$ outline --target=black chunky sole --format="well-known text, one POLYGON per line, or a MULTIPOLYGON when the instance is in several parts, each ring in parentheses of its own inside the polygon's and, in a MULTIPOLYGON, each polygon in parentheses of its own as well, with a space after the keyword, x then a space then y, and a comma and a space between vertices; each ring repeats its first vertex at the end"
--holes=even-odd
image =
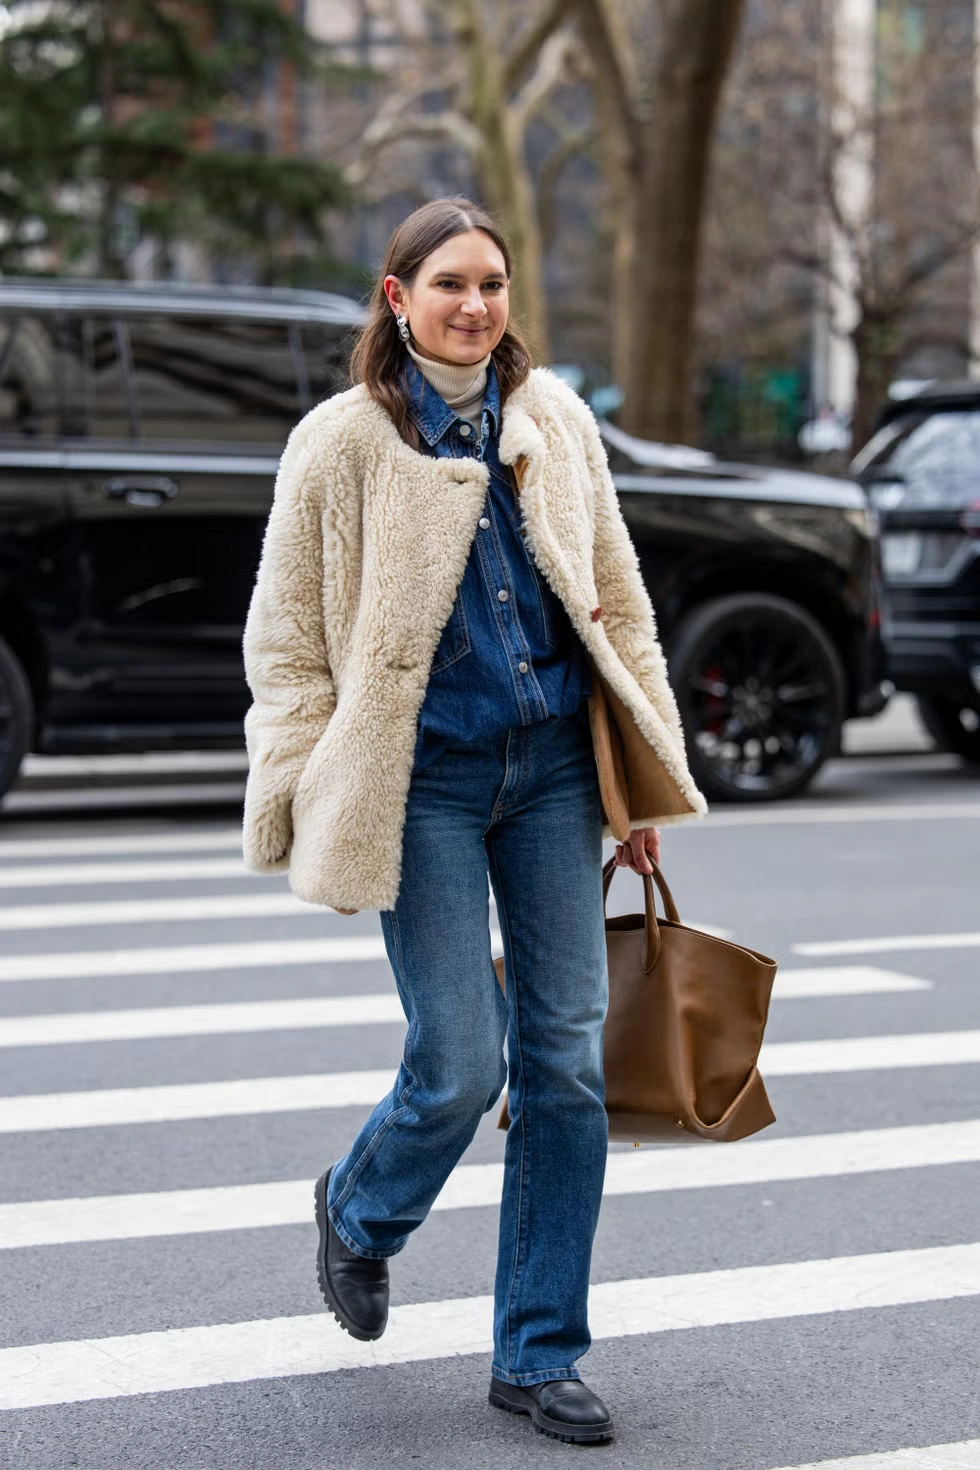
POLYGON ((609 1442, 613 1437, 612 1420, 593 1425, 574 1426, 545 1414, 531 1394, 521 1387, 495 1379, 489 1391, 488 1400, 491 1405, 514 1414, 530 1416, 536 1431, 566 1443, 577 1444, 597 1444, 609 1442))
POLYGON ((319 1234, 319 1244, 317 1254, 317 1278, 323 1300, 339 1325, 353 1337, 362 1341, 375 1341, 383 1335, 384 1327, 378 1333, 367 1333, 348 1317, 331 1289, 326 1270, 327 1244, 330 1226, 327 1210, 327 1189, 330 1173, 329 1169, 316 1182, 314 1189, 315 1213, 319 1234))

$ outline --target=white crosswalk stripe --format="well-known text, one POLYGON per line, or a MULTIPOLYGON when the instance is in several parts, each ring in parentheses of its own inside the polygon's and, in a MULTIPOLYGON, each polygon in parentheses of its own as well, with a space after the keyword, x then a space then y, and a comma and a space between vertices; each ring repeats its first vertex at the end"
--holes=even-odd
MULTIPOLYGON (((980 1119, 968 1121, 847 1133, 744 1141, 738 1148, 663 1148, 609 1154, 604 1191, 606 1197, 707 1189, 869 1173, 980 1163, 980 1119)), ((0 1251, 98 1240, 143 1238, 300 1224, 311 1220, 311 1183, 308 1179, 138 1194, 0 1204, 0 1251)), ((458 1165, 434 1204, 436 1211, 493 1206, 499 1202, 503 1177, 503 1164, 458 1165)))
MULTIPOLYGON (((229 1081, 0 1097, 0 1133, 44 1131, 337 1108, 373 1103, 390 1088, 391 1071, 353 1071, 349 1072, 249 1078, 229 1081)), ((980 1032, 971 1031, 837 1039, 815 1042, 765 1044, 759 1062, 766 1077, 812 1075, 909 1067, 946 1066, 980 1062, 980 1032)))
POLYGON ((28 862, 40 859, 75 857, 105 858, 110 855, 208 851, 242 851, 242 830, 236 827, 206 831, 171 831, 143 834, 102 834, 90 837, 28 838, 18 839, 0 835, 0 865, 28 862))
POLYGON ((980 1029, 952 1032, 925 1032, 902 1035, 839 1038, 832 1041, 764 1043, 760 1064, 768 1077, 948 1065, 980 1062, 980 1029))
POLYGON ((783 1468, 783 1470, 977 1470, 980 1465, 980 1439, 910 1448, 873 1454, 827 1460, 783 1468))
POLYGON ((323 917, 326 911, 321 907, 304 903, 289 892, 265 892, 185 898, 130 900, 114 900, 85 903, 46 904, 0 907, 0 931, 30 930, 135 924, 164 923, 285 916, 323 917))
POLYGON ((816 805, 798 806, 788 803, 766 805, 761 808, 744 807, 740 809, 714 808, 706 817, 706 827, 731 827, 844 824, 912 821, 916 822, 944 820, 976 820, 980 815, 980 803, 964 801, 956 804, 926 803, 867 804, 859 802, 822 807, 816 805))
POLYGON ((387 959, 381 933, 316 939, 288 939, 91 951, 16 955, 5 957, 0 965, 0 982, 37 981, 173 974, 338 963, 387 959))
POLYGON ((955 933, 932 933, 913 935, 892 935, 835 941, 817 941, 800 943, 793 946, 793 952, 808 957, 825 957, 892 952, 958 949, 980 947, 980 930, 955 933))
MULTIPOLYGON (((325 997, 315 997, 223 1004, 140 1008, 127 1010, 61 1013, 0 1018, 0 1048, 255 1032, 404 1022, 404 1015, 396 992, 325 997)), ((886 971, 829 968, 825 970, 785 971, 773 995, 775 1001, 913 991, 931 988, 930 982, 886 971)))
MULTIPOLYGON (((489 1352, 492 1298, 479 1296, 393 1307, 386 1334, 380 1341, 361 1344, 342 1334, 325 1314, 183 1328, 98 1339, 41 1344, 0 1350, 0 1409, 24 1408, 316 1373, 489 1352)), ((589 1300, 590 1327, 595 1340, 687 1330, 695 1328, 948 1300, 980 1294, 980 1244, 958 1245, 593 1284, 589 1300)))
POLYGON ((20 865, 16 867, 0 864, 0 891, 21 888, 29 888, 172 882, 233 878, 261 881, 261 876, 248 871, 239 857, 203 858, 187 857, 165 860, 20 865))
POLYGON ((394 1079, 392 1069, 277 1077, 264 1077, 222 1082, 170 1085, 0 1098, 0 1133, 26 1132, 186 1120, 369 1105, 385 1094, 394 1079))

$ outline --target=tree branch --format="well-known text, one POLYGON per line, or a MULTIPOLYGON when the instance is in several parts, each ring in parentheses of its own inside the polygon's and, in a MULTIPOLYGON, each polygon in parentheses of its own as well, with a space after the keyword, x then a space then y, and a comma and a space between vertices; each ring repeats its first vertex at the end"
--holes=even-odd
POLYGON ((538 63, 533 73, 514 99, 512 105, 513 113, 518 129, 523 132, 534 113, 551 94, 561 82, 563 73, 574 48, 574 39, 569 32, 559 32, 551 35, 542 47, 538 63))
POLYGON ((561 174, 573 157, 584 152, 597 139, 595 130, 591 125, 575 130, 569 130, 543 162, 538 180, 537 191, 539 224, 544 242, 549 247, 553 241, 555 230, 555 198, 561 174))
POLYGON ((483 148, 483 136, 466 118, 456 111, 447 110, 437 114, 421 114, 405 119, 398 111, 385 116, 383 110, 364 133, 358 155, 343 171, 345 182, 352 188, 361 187, 369 177, 372 163, 379 153, 393 144, 409 138, 437 139, 448 140, 458 145, 471 156, 477 156, 483 148))
POLYGON ((552 35, 565 20, 572 7, 573 0, 545 0, 542 8, 523 34, 519 36, 514 49, 504 61, 503 74, 505 88, 509 92, 515 87, 527 69, 552 35))
POLYGON ((639 120, 635 110, 636 78, 629 52, 629 45, 617 12, 613 8, 614 0, 574 0, 574 10, 587 54, 591 60, 595 86, 623 137, 632 140, 638 130, 639 120))

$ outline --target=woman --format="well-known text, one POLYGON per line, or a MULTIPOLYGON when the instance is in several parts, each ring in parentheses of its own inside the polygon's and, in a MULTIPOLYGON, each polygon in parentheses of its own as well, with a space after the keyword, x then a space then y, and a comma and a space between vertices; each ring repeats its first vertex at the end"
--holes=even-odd
POLYGON ((245 858, 259 872, 287 867, 300 897, 347 912, 376 908, 409 1028, 398 1076, 349 1149, 316 1183, 319 1286, 338 1321, 358 1339, 380 1338, 388 1316, 388 1262, 421 1222, 506 1081, 510 1103, 496 1279, 490 1402, 569 1442, 600 1443, 613 1435, 608 1410, 581 1382, 576 1362, 588 1348, 587 1287, 607 1149, 601 1047, 607 988, 600 858, 604 826, 586 701, 597 670, 661 760, 663 800, 616 849, 617 863, 647 873, 660 843, 655 822, 681 820, 705 809, 685 764, 683 740, 647 596, 590 410, 554 374, 535 368, 508 315, 509 251, 492 219, 466 199, 446 199, 419 208, 394 232, 352 364, 356 386, 319 405, 293 430, 282 461, 245 637, 246 671, 255 701, 245 721, 250 764, 245 816, 245 858), (488 875, 505 950, 506 998, 497 984, 491 958, 488 875))

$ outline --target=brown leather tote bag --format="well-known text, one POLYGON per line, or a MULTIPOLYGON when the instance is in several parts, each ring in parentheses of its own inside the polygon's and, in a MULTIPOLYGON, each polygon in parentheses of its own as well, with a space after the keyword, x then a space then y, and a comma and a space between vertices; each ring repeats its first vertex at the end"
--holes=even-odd
MULTIPOLYGON (((653 878, 643 875, 646 912, 605 918, 609 981, 609 1005, 604 1034, 606 1103, 611 1141, 659 1142, 688 1140, 737 1141, 776 1121, 757 1065, 777 965, 765 955, 682 924, 662 872, 655 863, 653 878), (661 893, 667 918, 657 917, 653 881, 661 893)), ((615 867, 614 858, 603 866, 604 907, 615 867)), ((499 983, 504 986, 504 960, 494 960, 499 983)), ((505 1101, 497 1126, 510 1126, 505 1101)))

